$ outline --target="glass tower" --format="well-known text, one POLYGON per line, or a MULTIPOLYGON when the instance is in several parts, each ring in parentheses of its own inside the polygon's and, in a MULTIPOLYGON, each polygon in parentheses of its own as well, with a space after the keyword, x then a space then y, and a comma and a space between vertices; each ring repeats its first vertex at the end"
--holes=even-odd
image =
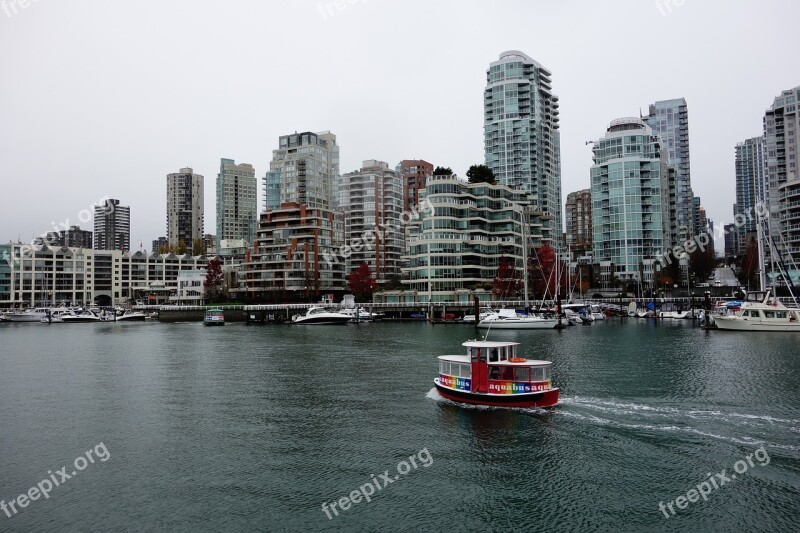
POLYGON ((484 133, 486 165, 492 169, 499 184, 525 190, 533 196, 534 207, 546 213, 544 240, 556 248, 560 248, 562 231, 559 116, 558 97, 552 94, 550 71, 522 52, 513 50, 503 52, 498 60, 491 63, 487 73, 487 83, 484 92, 484 133))

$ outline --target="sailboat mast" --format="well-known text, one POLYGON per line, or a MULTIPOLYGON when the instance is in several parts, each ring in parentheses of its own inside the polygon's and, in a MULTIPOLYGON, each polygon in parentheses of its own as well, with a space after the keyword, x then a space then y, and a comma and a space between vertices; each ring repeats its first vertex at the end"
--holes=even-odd
POLYGON ((528 269, 527 248, 527 240, 525 228, 525 219, 524 206, 521 212, 521 223, 523 256, 524 280, 524 293, 525 309, 528 309, 528 275, 529 267, 528 269))

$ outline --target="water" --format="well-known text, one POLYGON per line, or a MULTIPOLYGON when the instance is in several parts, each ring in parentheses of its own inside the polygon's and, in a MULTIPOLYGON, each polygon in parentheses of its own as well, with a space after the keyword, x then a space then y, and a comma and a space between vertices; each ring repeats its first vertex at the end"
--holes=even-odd
POLYGON ((102 442, 110 456, 96 453, 83 471, 9 518, 0 512, 0 531, 305 531, 309 530, 394 531, 799 531, 800 515, 800 335, 705 332, 687 322, 616 321, 562 331, 492 332, 492 338, 520 341, 523 354, 552 360, 563 403, 553 410, 466 408, 440 399, 434 391, 435 355, 463 352, 460 343, 477 335, 471 327, 384 323, 332 327, 231 325, 207 329, 198 323, 142 324, 0 325, 0 497, 7 502, 66 465, 75 471, 73 460, 102 442), (763 447, 743 473, 684 509, 658 510, 722 470, 729 479, 737 462, 763 447), (382 489, 329 519, 321 507, 371 482, 382 489), (399 477, 383 488, 380 474, 399 477))

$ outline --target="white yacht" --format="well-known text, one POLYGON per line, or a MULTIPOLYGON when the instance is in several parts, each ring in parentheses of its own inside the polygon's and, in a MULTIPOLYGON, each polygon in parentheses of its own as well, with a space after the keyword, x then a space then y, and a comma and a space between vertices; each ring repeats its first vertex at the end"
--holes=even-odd
POLYGON ((366 322, 380 320, 384 317, 384 313, 371 313, 362 307, 358 308, 345 308, 341 310, 341 313, 350 316, 352 321, 366 322))
POLYGON ((339 312, 329 311, 323 307, 313 306, 303 315, 295 315, 292 319, 292 324, 322 325, 346 324, 351 321, 352 317, 347 314, 339 312))
POLYGON ((100 316, 89 310, 85 310, 78 313, 72 312, 61 316, 61 321, 64 323, 98 323, 103 321, 100 316))
POLYGON ((763 299, 760 298, 743 302, 739 310, 732 315, 713 317, 718 330, 751 331, 789 331, 800 332, 800 309, 787 307, 774 296, 770 290, 765 293, 753 293, 747 297, 764 295, 763 299))
MULTIPOLYGON (((482 320, 495 313, 495 312, 491 307, 485 306, 479 308, 478 323, 482 320)), ((476 319, 474 314, 466 314, 462 319, 463 322, 470 323, 475 323, 476 319)))
POLYGON ((501 309, 485 318, 478 323, 478 328, 511 329, 554 329, 558 323, 558 318, 544 318, 537 315, 530 315, 526 316, 517 314, 515 310, 511 309, 501 309))
POLYGON ((49 308, 43 307, 41 308, 34 308, 11 312, 6 315, 6 319, 11 322, 41 322, 43 318, 46 318, 50 310, 49 308))

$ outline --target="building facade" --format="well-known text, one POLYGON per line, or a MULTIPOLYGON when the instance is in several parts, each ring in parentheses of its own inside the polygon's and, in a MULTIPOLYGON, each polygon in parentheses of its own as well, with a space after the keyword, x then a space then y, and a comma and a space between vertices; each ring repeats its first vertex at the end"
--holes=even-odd
POLYGON ((389 277, 401 275, 401 262, 405 249, 403 218, 403 177, 398 171, 390 170, 387 163, 374 160, 364 160, 360 170, 342 175, 340 182, 340 208, 343 212, 345 244, 364 240, 366 245, 352 249, 345 264, 347 274, 366 262, 378 284, 383 284, 389 277))
POLYGON ((152 241, 151 252, 155 254, 158 253, 167 253, 169 246, 169 240, 165 237, 160 237, 152 241))
POLYGON ((617 281, 640 281, 649 283, 653 281, 654 261, 671 247, 672 237, 668 220, 670 187, 668 157, 659 136, 639 118, 622 118, 612 121, 604 137, 594 143, 593 152, 594 163, 590 172, 591 177, 594 261, 606 266, 613 265, 613 273, 617 281))
POLYGON ((534 210, 533 199, 527 191, 486 183, 470 184, 451 176, 431 176, 421 197, 431 208, 420 211, 420 216, 409 224, 407 254, 408 266, 403 268, 403 284, 414 293, 416 302, 469 301, 476 290, 488 297, 501 260, 510 260, 522 278, 525 274, 524 243, 529 247, 540 246, 545 242, 545 225, 552 221, 546 213, 534 210))
POLYGON ((694 214, 693 193, 691 179, 688 108, 685 98, 681 98, 655 102, 649 106, 649 114, 641 118, 652 130, 656 134, 661 137, 661 144, 667 153, 669 163, 675 167, 676 177, 676 207, 675 240, 672 244, 677 244, 679 240, 686 240, 699 232, 694 227, 694 214))
POLYGON ((101 250, 43 245, 11 244, 0 246, 0 254, 7 252, 10 259, 0 264, 0 307, 13 306, 38 306, 66 304, 75 305, 94 305, 109 306, 141 299, 146 301, 149 293, 155 289, 169 295, 178 289, 178 274, 185 270, 205 269, 208 261, 205 256, 178 256, 171 254, 124 253, 118 250, 101 250))
POLYGON ((343 263, 333 251, 342 245, 344 238, 342 220, 332 210, 308 208, 305 204, 287 203, 261 214, 255 244, 252 251, 246 259, 240 277, 239 288, 235 290, 247 300, 281 302, 319 301, 320 295, 335 292, 343 293, 346 286, 343 263))
POLYGON ((102 205, 94 206, 94 250, 111 250, 130 251, 130 207, 120 205, 120 201, 116 199, 109 199, 102 205))
POLYGON ((565 242, 565 246, 570 249, 575 257, 581 256, 592 249, 592 212, 591 189, 576 191, 568 194, 565 209, 566 227, 565 242))
POLYGON ((484 92, 484 139, 486 164, 493 172, 499 184, 522 189, 533 195, 533 208, 548 214, 549 219, 543 229, 544 239, 555 248, 560 248, 562 231, 559 108, 558 97, 552 94, 551 72, 521 51, 504 51, 498 60, 491 63, 487 73, 487 83, 484 92))
POLYGON ((70 226, 69 229, 49 233, 47 237, 47 242, 52 246, 63 247, 86 248, 93 249, 93 231, 84 230, 77 226, 70 226))
POLYGON ((257 218, 257 181, 254 167, 248 163, 237 164, 231 159, 221 159, 219 172, 216 184, 216 237, 219 241, 226 240, 238 240, 242 239, 249 243, 253 242, 256 234, 257 218))
MULTIPOLYGON (((784 261, 791 265, 800 265, 800 187, 800 173, 798 173, 798 157, 800 157, 800 115, 797 110, 800 105, 800 86, 784 91, 775 99, 772 106, 766 111, 763 122, 766 156, 769 207, 772 221, 770 232, 776 231, 778 235, 772 235, 780 250, 784 261)), ((793 266, 788 267, 794 271, 793 266)))
POLYGON ((745 222, 737 228, 736 237, 739 241, 736 249, 744 249, 748 234, 753 235, 756 231, 756 220, 754 216, 758 211, 757 204, 767 205, 767 181, 766 148, 765 140, 762 136, 749 139, 739 143, 735 147, 736 204, 734 204, 734 219, 745 222))
POLYGON ((326 131, 317 133, 307 132, 284 135, 279 138, 279 148, 274 150, 269 170, 264 177, 264 210, 268 211, 279 208, 284 203, 304 204, 312 208, 334 210, 338 205, 339 159, 339 148, 334 134, 326 131))
POLYGON ((167 237, 170 247, 176 251, 182 242, 190 251, 195 239, 202 239, 204 231, 204 176, 194 173, 192 168, 183 168, 177 173, 167 174, 167 237))
POLYGON ((428 177, 432 175, 434 168, 433 164, 423 160, 403 160, 396 166, 395 170, 401 174, 403 182, 403 210, 410 213, 420 202, 420 191, 425 188, 428 177))

